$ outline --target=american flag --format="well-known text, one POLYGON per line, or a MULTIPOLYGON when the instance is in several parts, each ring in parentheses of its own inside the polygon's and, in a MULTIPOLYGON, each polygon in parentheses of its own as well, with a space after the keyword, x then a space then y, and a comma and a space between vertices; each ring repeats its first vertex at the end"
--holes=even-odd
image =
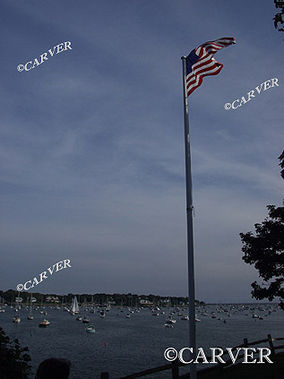
POLYGON ((232 44, 236 43, 235 39, 230 37, 225 37, 213 41, 209 41, 204 43, 195 49, 191 51, 189 55, 186 58, 186 88, 187 96, 189 96, 195 89, 201 85, 203 77, 205 76, 218 74, 222 70, 223 65, 215 60, 213 56, 217 51, 232 44))

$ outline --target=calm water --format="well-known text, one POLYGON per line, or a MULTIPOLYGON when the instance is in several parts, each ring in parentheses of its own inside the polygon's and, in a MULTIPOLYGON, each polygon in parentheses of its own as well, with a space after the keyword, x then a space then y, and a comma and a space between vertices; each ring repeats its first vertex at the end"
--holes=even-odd
MULTIPOLYGON (((164 323, 173 309, 161 309, 167 314, 153 317, 150 309, 145 309, 131 314, 131 318, 126 318, 127 309, 122 312, 115 308, 106 313, 105 319, 99 318, 99 312, 86 314, 96 329, 96 334, 86 333, 84 324, 63 310, 47 309, 48 315, 44 316, 38 311, 33 312, 34 320, 30 321, 26 319, 28 312, 24 308, 20 310, 21 324, 12 324, 12 319, 15 313, 10 307, 6 307, 6 313, 0 313, 0 325, 8 336, 19 339, 22 346, 28 346, 31 357, 34 371, 41 361, 51 356, 69 359, 72 363, 71 370, 71 379, 84 379, 99 378, 102 371, 108 371, 113 379, 138 371, 168 363, 162 354, 167 347, 179 349, 188 345, 188 322, 180 319, 178 313, 184 311, 178 311, 173 316, 177 321, 173 329, 163 327, 164 323), (39 328, 38 324, 45 316, 52 324, 47 328, 39 328)), ((252 341, 267 338, 267 334, 284 338, 284 312, 271 305, 261 306, 257 305, 235 306, 228 306, 208 305, 197 310, 197 316, 201 321, 197 323, 197 345, 204 348, 221 346, 226 347, 232 347, 241 343, 244 337, 252 341), (262 316, 263 320, 251 318, 253 313, 262 316), (217 317, 211 319, 211 312, 215 312, 217 317), (223 313, 222 308, 228 311, 223 313)), ((168 378, 167 373, 160 373, 152 378, 168 378)))

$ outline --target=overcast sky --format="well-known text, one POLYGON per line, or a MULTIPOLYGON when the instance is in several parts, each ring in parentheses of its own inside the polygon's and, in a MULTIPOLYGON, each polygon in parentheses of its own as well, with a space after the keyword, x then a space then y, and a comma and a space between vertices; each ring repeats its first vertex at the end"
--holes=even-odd
POLYGON ((126 292, 185 296, 187 292, 187 270, 182 83, 181 58, 201 43, 226 36, 236 38, 237 44, 220 51, 214 57, 225 66, 219 75, 205 78, 202 85, 189 97, 193 180, 196 281, 196 297, 207 302, 250 302, 250 283, 258 277, 255 269, 242 262, 240 232, 252 231, 254 223, 264 221, 267 204, 282 205, 283 185, 277 158, 283 150, 283 34, 274 30, 272 18, 276 12, 272 0, 251 1, 119 0, 52 1, 48 0, 1 0, 0 31, 2 38, 1 61, 0 164, 1 233, 0 238, 1 260, 0 289, 6 290, 35 277, 58 261, 68 258, 73 266, 54 274, 36 287, 34 291, 47 293, 90 292, 126 292), (224 110, 224 104, 247 95, 249 91, 270 78, 279 78, 279 85, 258 94, 249 102, 236 110, 224 110), (33 60, 63 41, 70 41, 72 48, 55 55, 30 71, 17 72, 17 66, 33 60))

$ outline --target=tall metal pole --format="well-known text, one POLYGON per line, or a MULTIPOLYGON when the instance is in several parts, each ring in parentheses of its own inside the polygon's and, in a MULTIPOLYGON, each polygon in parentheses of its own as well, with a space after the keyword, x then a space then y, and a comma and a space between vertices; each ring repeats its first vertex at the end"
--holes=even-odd
MULTIPOLYGON (((186 182, 186 204, 187 226, 187 241, 188 263, 188 286, 189 308, 189 347, 193 348, 194 353, 191 355, 191 359, 194 359, 196 354, 196 338, 195 315, 195 294, 194 271, 194 255, 193 232, 193 213, 192 190, 191 158, 189 126, 188 98, 186 88, 186 57, 182 56, 183 72, 184 105, 184 126, 185 148, 185 160, 186 182)), ((190 363, 190 379, 196 379, 196 367, 194 363, 190 363)))

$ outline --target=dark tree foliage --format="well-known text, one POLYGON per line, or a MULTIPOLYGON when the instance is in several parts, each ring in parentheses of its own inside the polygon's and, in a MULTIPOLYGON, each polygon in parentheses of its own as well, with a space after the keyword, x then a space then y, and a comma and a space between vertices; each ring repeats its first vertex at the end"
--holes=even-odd
POLYGON ((13 340, 15 341, 10 341, 10 337, 6 336, 2 328, 0 326, 0 379, 28 379, 30 374, 31 367, 29 363, 31 359, 28 353, 28 347, 21 348, 18 339, 13 340))
MULTIPOLYGON (((275 298, 279 298, 281 308, 284 309, 284 227, 284 207, 276 207, 273 205, 268 205, 268 217, 260 224, 255 224, 255 234, 251 232, 244 233, 240 233, 241 238, 243 245, 242 250, 244 254, 242 258, 246 263, 251 264, 258 270, 260 278, 263 278, 262 286, 255 281, 251 284, 253 289, 251 293, 253 297, 259 300, 264 299, 271 301, 275 298)), ((284 150, 279 159, 282 170, 280 175, 284 178, 284 150)))
POLYGON ((274 27, 279 31, 284 31, 283 25, 284 21, 284 1, 282 0, 274 0, 275 8, 276 6, 277 10, 281 10, 281 12, 276 13, 274 19, 273 17, 274 23, 274 27), (281 25, 279 28, 279 24, 281 25))
MULTIPOLYGON (((147 300, 151 301, 155 305, 159 305, 163 304, 165 300, 169 299, 169 297, 150 294, 148 295, 140 295, 128 293, 129 294, 120 294, 116 293, 112 294, 101 293, 89 294, 74 294, 70 293, 66 295, 47 294, 35 293, 33 292, 32 296, 37 299, 36 304, 46 303, 47 296, 58 297, 59 305, 63 302, 65 304, 70 304, 74 296, 78 296, 77 297, 79 304, 86 303, 93 303, 102 305, 106 304, 110 302, 112 305, 123 306, 127 306, 131 307, 140 305, 140 300, 147 300)), ((10 289, 6 291, 0 291, 0 302, 2 301, 11 304, 15 303, 15 299, 18 294, 15 290, 10 289)), ((176 306, 180 305, 187 302, 187 297, 171 297, 171 305, 176 306)), ((29 303, 31 295, 29 292, 21 292, 19 296, 23 299, 22 303, 30 304, 29 303)), ((198 304, 199 302, 197 299, 196 301, 198 304)))

